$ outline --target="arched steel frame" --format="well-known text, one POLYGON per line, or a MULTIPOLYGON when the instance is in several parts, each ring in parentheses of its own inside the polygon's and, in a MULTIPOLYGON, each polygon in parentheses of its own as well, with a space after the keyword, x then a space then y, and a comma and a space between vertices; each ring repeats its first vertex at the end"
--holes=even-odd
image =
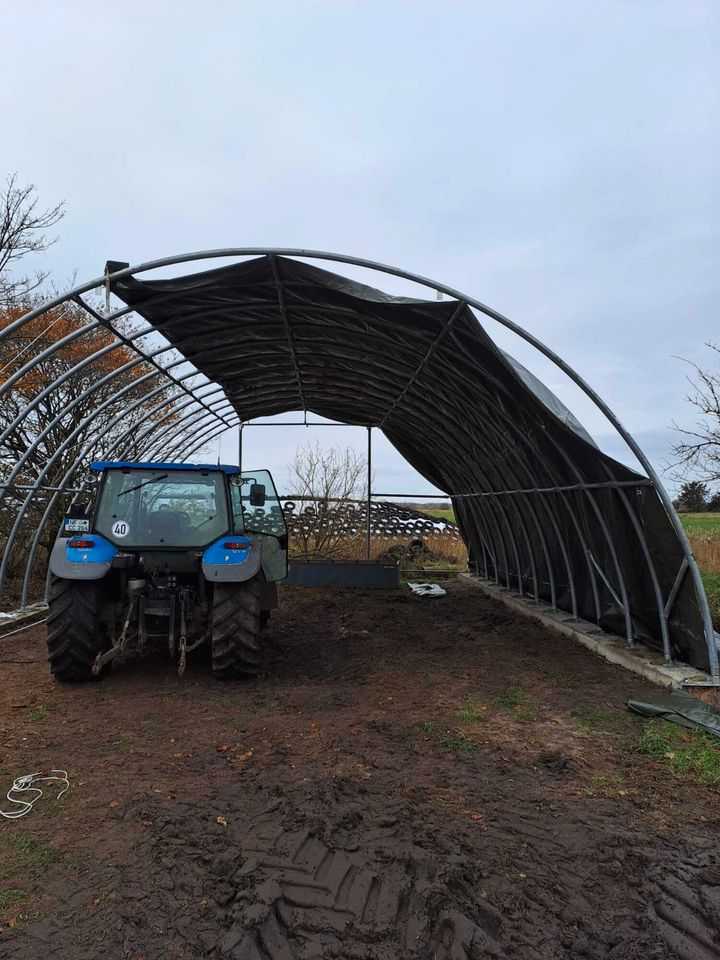
MULTIPOLYGON (((560 486, 541 450, 507 418, 500 424, 488 422, 483 434, 489 448, 504 458, 505 476, 511 476, 516 488, 503 490, 502 476, 487 476, 489 491, 446 491, 456 504, 462 503, 473 519, 474 552, 492 563, 494 579, 500 584, 501 572, 509 590, 514 583, 522 596, 527 578, 537 601, 542 570, 546 574, 553 607, 557 608, 557 580, 538 510, 546 517, 559 548, 570 592, 570 612, 577 619, 574 573, 562 535, 560 509, 567 515, 583 548, 597 616, 601 617, 599 591, 604 587, 623 611, 627 641, 632 644, 633 630, 628 593, 612 535, 594 493, 604 486, 616 489, 638 539, 653 588, 666 660, 671 661, 668 619, 685 577, 690 575, 702 620, 712 679, 720 683, 716 637, 698 565, 683 526, 655 469, 613 411, 577 371, 534 335, 480 301, 437 281, 372 260, 311 249, 240 247, 186 253, 129 266, 88 281, 34 309, 0 331, 0 342, 48 311, 72 300, 92 320, 35 355, 0 387, 0 398, 40 363, 77 340, 104 327, 115 339, 92 353, 35 396, 0 436, 0 446, 44 398, 76 374, 123 346, 137 356, 97 380, 61 414, 65 416, 80 401, 143 363, 155 369, 130 383, 125 382, 101 403, 97 411, 111 407, 138 387, 162 376, 164 382, 126 407, 87 440, 49 500, 34 537, 26 565, 22 596, 24 606, 40 537, 59 497, 70 492, 79 495, 72 479, 102 438, 150 400, 168 390, 172 393, 143 416, 161 414, 140 432, 132 422, 113 442, 111 452, 119 448, 121 457, 130 438, 143 456, 187 457, 231 428, 244 426, 222 390, 197 368, 178 377, 171 371, 191 362, 182 356, 165 365, 157 361, 164 354, 183 350, 175 343, 145 351, 140 341, 156 332, 166 337, 174 321, 166 322, 161 331, 151 323, 126 335, 115 323, 134 311, 126 306, 103 315, 82 297, 87 292, 109 290, 111 282, 166 267, 201 261, 268 257, 277 284, 279 309, 286 329, 301 409, 306 410, 278 257, 337 262, 394 276, 430 289, 457 301, 457 308, 399 392, 387 398, 388 405, 379 419, 368 416, 367 428, 381 427, 403 399, 464 307, 470 307, 516 334, 559 368, 599 409, 647 473, 647 484, 655 489, 682 548, 683 559, 670 591, 664 596, 640 522, 621 481, 614 480, 608 470, 608 483, 586 483, 567 452, 554 444, 578 482, 560 486), (568 493, 581 493, 597 520, 612 561, 612 578, 590 551, 568 493), (547 476, 530 476, 512 444, 531 446, 547 476), (537 535, 540 551, 534 550, 530 529, 537 535), (186 381, 201 377, 206 382, 187 385, 186 381), (180 428, 192 426, 190 439, 180 428), (178 404, 178 393, 186 393, 187 399, 178 404), (514 529, 521 531, 521 542, 516 539, 514 529), (518 467, 508 464, 513 456, 518 467)), ((43 482, 56 460, 90 424, 92 416, 81 421, 30 485, 15 519, 0 567, 0 591, 5 577, 10 548, 35 496, 46 488, 43 482)), ((37 437, 0 487, 0 503, 34 450, 59 422, 59 415, 37 437)), ((417 429, 434 429, 425 422, 417 429)))

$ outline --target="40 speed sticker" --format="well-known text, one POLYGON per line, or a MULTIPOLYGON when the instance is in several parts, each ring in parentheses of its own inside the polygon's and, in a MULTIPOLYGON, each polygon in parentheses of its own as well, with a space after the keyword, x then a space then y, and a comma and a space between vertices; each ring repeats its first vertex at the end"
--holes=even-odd
POLYGON ((123 520, 116 520, 112 526, 112 535, 117 538, 124 538, 129 534, 130 530, 129 524, 123 520))

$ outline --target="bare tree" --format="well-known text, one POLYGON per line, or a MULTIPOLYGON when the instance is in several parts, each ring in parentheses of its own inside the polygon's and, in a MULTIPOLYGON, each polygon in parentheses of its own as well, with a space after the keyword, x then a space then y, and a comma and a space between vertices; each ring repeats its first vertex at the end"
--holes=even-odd
MULTIPOLYGON (((146 363, 133 364, 137 357, 132 349, 118 342, 112 331, 101 325, 73 340, 72 336, 87 325, 88 317, 78 305, 70 301, 26 322, 0 341, 0 386, 12 379, 12 387, 3 393, 0 414, 0 554, 6 552, 11 583, 22 570, 39 526, 41 560, 51 548, 67 498, 54 495, 55 487, 77 484, 85 477, 91 454, 98 459, 121 452, 131 460, 147 452, 153 422, 164 430, 176 449, 194 437, 192 419, 183 420, 176 402, 186 397, 174 383, 156 392, 163 381, 147 378, 155 370, 146 363), (71 341, 28 368, 28 362, 67 337, 71 341), (122 414, 132 406, 132 421, 122 414), (22 511, 22 522, 15 523, 18 511, 22 511), (127 433, 133 422, 139 429, 127 433), (30 491, 41 480, 41 489, 30 491)), ((19 276, 11 269, 27 255, 44 251, 55 241, 44 233, 64 216, 64 204, 39 212, 34 186, 21 186, 13 174, 0 194, 0 332, 41 304, 39 287, 48 277, 47 273, 19 276)), ((134 332, 128 318, 120 324, 125 335, 134 332)), ((177 356, 166 352, 160 363, 170 364, 177 356)), ((187 390, 193 390, 193 379, 183 381, 187 390)))
POLYGON ((0 307, 4 307, 26 298, 47 279, 48 273, 41 271, 30 274, 14 275, 13 270, 17 263, 29 255, 44 252, 57 238, 48 238, 46 232, 60 221, 65 213, 63 201, 45 210, 38 209, 36 191, 34 184, 21 185, 15 173, 8 177, 5 189, 0 191, 0 307))
MULTIPOLYGON (((720 480, 720 372, 704 369, 691 362, 694 372, 688 379, 693 391, 686 398, 699 414, 699 418, 692 428, 684 428, 673 423, 674 428, 683 436, 683 440, 673 446, 675 462, 671 465, 678 477, 682 478, 691 473, 705 482, 712 482, 720 480)), ((720 347, 710 342, 705 345, 717 354, 720 354, 720 347)))
POLYGON ((365 498, 367 491, 367 459, 349 447, 324 449, 317 442, 298 447, 293 461, 288 467, 293 500, 306 501, 303 510, 307 521, 293 539, 295 548, 302 556, 336 556, 353 536, 351 514, 354 514, 354 525, 358 527, 356 537, 363 536, 364 514, 353 507, 348 511, 347 503, 365 498))

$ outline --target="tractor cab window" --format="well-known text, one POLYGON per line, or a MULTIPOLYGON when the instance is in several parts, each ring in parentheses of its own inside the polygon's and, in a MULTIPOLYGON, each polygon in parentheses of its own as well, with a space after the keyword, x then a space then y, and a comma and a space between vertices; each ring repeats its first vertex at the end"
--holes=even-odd
POLYGON ((204 546, 229 530, 224 474, 217 471, 124 468, 108 470, 101 489, 95 524, 97 531, 119 545, 131 547, 177 547, 204 546))
POLYGON ((287 575, 287 529, 282 508, 275 485, 269 472, 265 470, 243 471, 242 476, 232 477, 231 490, 235 528, 235 532, 243 532, 263 536, 263 572, 269 581, 281 579, 287 575))
POLYGON ((236 513, 236 504, 241 512, 242 522, 245 531, 270 535, 276 537, 282 537, 288 533, 282 509, 274 483, 269 472, 265 470, 243 472, 241 477, 233 478, 233 508, 236 513))
POLYGON ((243 506, 242 501, 241 488, 238 477, 232 477, 230 485, 230 490, 233 519, 233 532, 237 534, 241 534, 245 533, 245 528, 243 516, 243 506))

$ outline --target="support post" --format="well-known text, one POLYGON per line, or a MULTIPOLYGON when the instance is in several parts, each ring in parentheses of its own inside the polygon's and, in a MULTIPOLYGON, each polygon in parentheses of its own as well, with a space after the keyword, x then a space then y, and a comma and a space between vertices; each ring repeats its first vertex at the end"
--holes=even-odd
POLYGON ((240 422, 238 426, 238 466, 240 470, 240 474, 242 474, 243 446, 243 422, 240 422))
POLYGON ((371 556, 371 499, 372 493, 371 489, 372 479, 372 427, 368 425, 367 430, 367 503, 366 510, 367 514, 366 519, 366 557, 369 562, 371 556))

